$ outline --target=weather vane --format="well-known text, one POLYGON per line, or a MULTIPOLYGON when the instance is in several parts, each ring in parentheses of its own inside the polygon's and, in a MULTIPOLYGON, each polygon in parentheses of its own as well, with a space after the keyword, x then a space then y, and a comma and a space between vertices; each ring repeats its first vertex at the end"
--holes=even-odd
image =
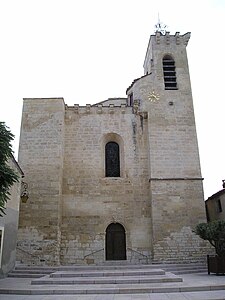
POLYGON ((164 24, 160 21, 159 14, 158 12, 158 22, 155 26, 155 33, 158 32, 159 32, 164 35, 166 32, 166 28, 167 30, 168 26, 164 24))

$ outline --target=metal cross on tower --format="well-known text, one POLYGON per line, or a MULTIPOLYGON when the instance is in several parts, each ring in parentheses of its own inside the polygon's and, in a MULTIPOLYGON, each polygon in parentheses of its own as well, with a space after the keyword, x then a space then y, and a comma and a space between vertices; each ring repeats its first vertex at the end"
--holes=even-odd
POLYGON ((158 15, 158 21, 156 25, 155 26, 155 33, 158 32, 159 32, 164 35, 166 32, 166 28, 167 30, 168 26, 164 24, 160 21, 159 14, 158 15))

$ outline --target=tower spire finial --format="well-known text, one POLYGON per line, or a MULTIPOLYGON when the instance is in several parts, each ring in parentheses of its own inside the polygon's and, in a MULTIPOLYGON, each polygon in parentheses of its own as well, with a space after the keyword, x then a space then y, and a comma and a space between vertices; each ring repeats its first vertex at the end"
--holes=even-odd
POLYGON ((158 21, 156 25, 155 26, 155 32, 154 30, 155 34, 157 32, 161 32, 159 33, 164 34, 166 33, 166 29, 169 27, 160 21, 159 12, 158 15, 158 21))

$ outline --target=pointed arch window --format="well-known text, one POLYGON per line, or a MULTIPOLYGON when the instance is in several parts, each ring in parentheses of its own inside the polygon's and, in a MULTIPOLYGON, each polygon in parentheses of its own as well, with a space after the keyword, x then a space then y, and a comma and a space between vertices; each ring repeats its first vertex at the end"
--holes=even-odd
POLYGON ((173 58, 169 55, 165 55, 163 58, 163 70, 164 80, 165 90, 176 90, 178 89, 177 86, 176 71, 175 62, 173 58))
POLYGON ((120 177, 120 157, 119 145, 115 142, 108 142, 105 146, 105 176, 108 177, 120 177))

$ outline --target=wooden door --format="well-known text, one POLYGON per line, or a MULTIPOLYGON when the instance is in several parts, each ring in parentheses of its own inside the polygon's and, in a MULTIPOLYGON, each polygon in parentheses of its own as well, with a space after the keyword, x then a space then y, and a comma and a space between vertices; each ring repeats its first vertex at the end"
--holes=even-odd
POLYGON ((124 227, 121 224, 117 223, 112 223, 107 227, 106 234, 106 260, 126 260, 126 239, 124 227))

